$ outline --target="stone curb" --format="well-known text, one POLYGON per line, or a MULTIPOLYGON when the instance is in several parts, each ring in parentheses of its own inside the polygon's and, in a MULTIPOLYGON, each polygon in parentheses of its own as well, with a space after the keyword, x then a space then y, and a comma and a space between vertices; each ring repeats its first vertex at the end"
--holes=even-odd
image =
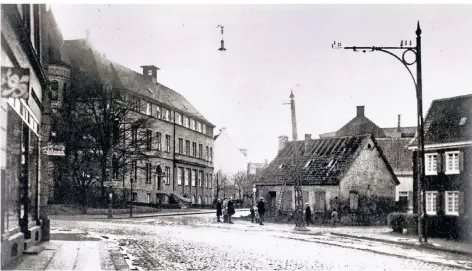
POLYGON ((472 251, 465 251, 448 248, 442 247, 433 246, 432 244, 428 244, 410 243, 403 242, 390 240, 380 238, 376 238, 357 235, 338 233, 330 232, 331 236, 332 235, 343 237, 357 238, 362 239, 381 242, 400 245, 403 245, 411 247, 418 248, 418 247, 430 250, 446 252, 464 255, 471 256, 472 256, 472 251))

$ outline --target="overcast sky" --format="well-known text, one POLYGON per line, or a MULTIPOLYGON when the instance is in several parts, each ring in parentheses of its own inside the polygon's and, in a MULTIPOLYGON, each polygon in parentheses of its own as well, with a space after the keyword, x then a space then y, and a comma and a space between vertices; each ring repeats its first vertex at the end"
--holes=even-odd
POLYGON ((414 84, 408 72, 398 60, 381 52, 363 54, 345 50, 334 50, 330 47, 334 40, 341 41, 343 45, 400 46, 400 40, 415 40, 416 25, 419 19, 422 29, 424 114, 435 99, 472 93, 472 5, 227 5, 119 5, 58 5, 51 5, 57 21, 65 39, 85 38, 86 29, 90 30, 90 41, 96 49, 106 54, 108 58, 141 73, 140 66, 152 64, 159 67, 158 81, 182 94, 209 120, 216 126, 215 135, 221 127, 226 127, 231 138, 243 148, 247 148, 250 160, 256 162, 275 158, 279 135, 291 136, 291 122, 290 107, 282 104, 289 101, 290 89, 295 93, 298 130, 298 138, 303 139, 308 132, 317 138, 319 134, 338 130, 356 115, 356 105, 365 105, 366 116, 381 127, 396 127, 398 114, 402 114, 402 126, 416 126, 416 100, 414 84), (225 52, 219 52, 221 34, 217 25, 224 25, 225 52))

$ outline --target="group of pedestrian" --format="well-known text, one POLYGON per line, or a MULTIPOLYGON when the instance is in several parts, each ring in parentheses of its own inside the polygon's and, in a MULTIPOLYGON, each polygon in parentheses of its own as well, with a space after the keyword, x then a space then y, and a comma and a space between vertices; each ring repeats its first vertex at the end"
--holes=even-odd
MULTIPOLYGON (((307 226, 311 225, 310 224, 310 223, 313 224, 311 209, 308 202, 307 204, 306 202, 305 215, 305 221, 307 226)), ((331 211, 330 218, 330 220, 333 226, 336 226, 337 223, 339 223, 339 218, 338 213, 335 208, 331 211)))
POLYGON ((223 217, 223 222, 226 223, 233 224, 232 220, 231 222, 231 218, 235 213, 235 209, 234 204, 231 197, 230 199, 225 198, 222 203, 221 199, 219 199, 218 198, 216 206, 217 212, 217 222, 222 222, 220 218, 222 215, 223 217))

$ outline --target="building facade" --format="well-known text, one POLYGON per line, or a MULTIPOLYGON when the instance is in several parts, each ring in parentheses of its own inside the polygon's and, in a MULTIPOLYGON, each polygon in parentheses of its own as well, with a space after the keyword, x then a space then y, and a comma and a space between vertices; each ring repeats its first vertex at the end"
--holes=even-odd
POLYGON ((2 79, 0 105, 0 148, 1 214, 1 252, 1 263, 3 267, 21 254, 27 249, 41 240, 42 236, 39 202, 41 185, 40 180, 41 173, 40 162, 40 133, 42 122, 43 96, 47 91, 48 80, 43 65, 44 38, 43 19, 46 12, 46 6, 37 4, 1 4, 1 59, 2 79))
MULTIPOLYGON (((465 239, 470 241, 472 237, 472 220, 470 214, 471 210, 470 206, 472 197, 472 95, 466 95, 443 99, 433 100, 425 119, 425 171, 426 211, 428 223, 428 235, 442 236, 465 239)), ((417 150, 415 143, 410 145, 410 149, 417 150)), ((415 214, 417 211, 417 204, 415 204, 415 214)), ((415 179, 415 189, 417 184, 415 179)))
POLYGON ((145 127, 140 127, 139 131, 131 129, 130 141, 141 142, 132 147, 129 152, 139 150, 144 154, 131 162, 128 170, 115 170, 113 190, 116 196, 121 196, 126 200, 143 203, 158 203, 162 204, 173 203, 208 204, 212 203, 214 141, 213 136, 214 125, 198 112, 196 108, 177 92, 159 83, 157 79, 158 67, 151 65, 142 65, 142 73, 138 73, 128 68, 109 60, 102 54, 94 49, 86 39, 64 41, 64 50, 71 62, 71 70, 70 93, 78 94, 85 89, 101 90, 107 88, 119 93, 119 100, 128 106, 131 117, 136 118, 146 119, 145 127))

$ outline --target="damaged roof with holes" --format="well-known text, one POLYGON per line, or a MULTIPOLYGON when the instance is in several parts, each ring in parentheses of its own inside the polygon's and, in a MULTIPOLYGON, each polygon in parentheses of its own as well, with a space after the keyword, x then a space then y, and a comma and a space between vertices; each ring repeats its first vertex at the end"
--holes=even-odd
MULTIPOLYGON (((468 95, 465 95, 442 99, 434 100, 433 101, 427 113, 424 123, 424 139, 425 145, 432 144, 472 141, 472 94, 468 95)), ((415 147, 417 143, 416 138, 415 139, 410 146, 415 147)))
POLYGON ((210 122, 189 102, 179 93, 159 83, 153 83, 149 81, 141 74, 131 69, 107 59, 104 55, 92 48, 90 44, 81 38, 77 40, 66 40, 64 43, 64 49, 68 55, 73 66, 72 71, 75 71, 71 79, 72 83, 70 88, 77 88, 81 89, 88 88, 96 88, 100 89, 103 84, 111 84, 116 88, 128 91, 155 102, 162 106, 166 106, 170 109, 174 109, 190 117, 192 117, 213 127, 215 126, 210 122))
POLYGON ((395 176, 392 169, 374 137, 371 135, 352 135, 354 136, 315 139, 308 140, 307 151, 305 153, 305 141, 294 141, 288 142, 275 158, 262 173, 257 183, 275 185, 284 183, 292 185, 295 173, 295 156, 299 157, 296 160, 303 181, 302 185, 338 185, 347 171, 363 149, 368 145, 371 139, 374 145, 370 147, 377 147, 382 158, 398 184, 398 181, 395 176))

